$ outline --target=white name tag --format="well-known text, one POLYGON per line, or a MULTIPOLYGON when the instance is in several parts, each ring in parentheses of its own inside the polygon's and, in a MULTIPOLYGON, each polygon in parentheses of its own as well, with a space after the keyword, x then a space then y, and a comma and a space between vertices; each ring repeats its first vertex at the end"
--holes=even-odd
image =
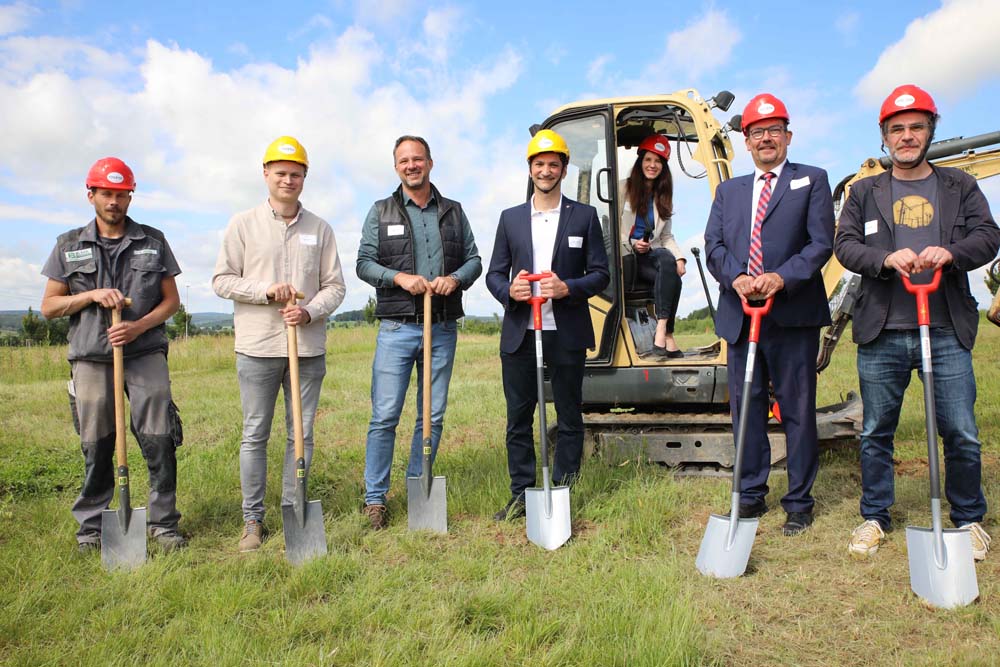
POLYGON ((878 230, 878 219, 868 221, 864 223, 864 232, 866 236, 876 234, 878 230))
POLYGON ((405 229, 404 225, 387 225, 387 236, 399 236, 405 234, 405 229))
POLYGON ((583 242, 583 236, 568 236, 568 244, 570 248, 582 248, 583 242))
POLYGON ((803 177, 798 179, 794 179, 790 181, 790 188, 793 190, 801 188, 810 185, 810 180, 808 176, 803 177))
POLYGON ((300 234, 299 237, 301 245, 308 246, 317 246, 317 235, 313 234, 300 234))
POLYGON ((77 262, 89 260, 93 258, 93 250, 90 248, 73 251, 66 251, 64 254, 67 262, 77 262))
POLYGON ((157 255, 159 250, 152 248, 147 248, 145 249, 139 249, 134 251, 133 255, 157 255))

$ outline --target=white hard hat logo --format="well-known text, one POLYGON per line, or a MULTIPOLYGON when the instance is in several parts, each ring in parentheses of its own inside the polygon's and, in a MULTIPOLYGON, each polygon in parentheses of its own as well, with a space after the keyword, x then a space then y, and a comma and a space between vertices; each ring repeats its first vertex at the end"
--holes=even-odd
POLYGON ((907 107, 911 105, 915 102, 915 98, 909 94, 902 94, 895 99, 894 103, 898 108, 907 107))
POLYGON ((288 155, 292 155, 296 153, 296 149, 293 145, 285 143, 287 144, 282 144, 277 147, 277 150, 282 153, 288 155))
POLYGON ((117 172, 111 172, 107 174, 107 180, 112 183, 117 184, 123 183, 125 179, 123 175, 117 172))
POLYGON ((757 109, 758 113, 763 114, 769 114, 774 112, 775 108, 773 105, 767 102, 762 102, 757 109))
POLYGON ((666 146, 661 142, 656 142, 654 145, 655 148, 660 151, 664 151, 666 150, 666 146))
POLYGON ((539 148, 548 148, 554 145, 554 143, 552 139, 546 137, 541 139, 538 143, 539 148))

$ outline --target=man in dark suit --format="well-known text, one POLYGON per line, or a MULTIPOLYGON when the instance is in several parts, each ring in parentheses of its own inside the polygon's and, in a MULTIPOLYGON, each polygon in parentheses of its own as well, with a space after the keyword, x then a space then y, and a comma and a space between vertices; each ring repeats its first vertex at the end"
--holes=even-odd
POLYGON ((547 299, 542 308, 543 330, 543 357, 550 372, 557 417, 558 435, 553 474, 556 485, 571 483, 579 471, 583 443, 582 388, 586 349, 595 345, 587 300, 605 288, 610 280, 606 250, 596 209, 561 196, 561 185, 569 160, 569 149, 563 138, 551 130, 540 130, 528 144, 527 157, 534 192, 529 201, 501 213, 486 282, 488 289, 505 308, 500 345, 504 392, 507 404, 506 442, 511 493, 509 503, 493 517, 499 521, 524 515, 524 490, 536 484, 536 462, 533 434, 534 413, 537 403, 535 355, 530 304, 533 286, 523 278, 524 274, 550 272, 551 276, 536 283, 538 293, 547 299))
POLYGON ((968 272, 993 260, 1000 245, 1000 232, 975 178, 957 169, 932 166, 926 158, 938 119, 937 108, 929 93, 909 83, 895 89, 883 103, 879 119, 882 141, 893 163, 889 171, 854 183, 842 213, 836 240, 836 255, 844 267, 863 276, 854 316, 853 337, 856 343, 860 386, 864 408, 861 447, 862 494, 860 508, 864 522, 853 531, 848 547, 850 555, 861 558, 874 554, 891 526, 890 508, 894 501, 893 440, 904 396, 914 368, 921 368, 920 338, 914 297, 907 292, 899 276, 913 276, 913 283, 928 282, 931 271, 942 270, 940 288, 929 297, 932 364, 937 425, 943 441, 946 471, 945 490, 954 526, 969 530, 975 560, 985 560, 991 539, 981 525, 987 506, 982 487, 981 445, 974 412, 976 386, 971 353, 980 320, 976 302, 970 292, 968 272))
POLYGON ((787 515, 783 530, 785 535, 799 534, 812 524, 814 500, 810 492, 819 467, 816 416, 816 366, 820 327, 831 323, 821 270, 832 254, 834 215, 827 173, 819 168, 787 161, 787 149, 792 137, 787 110, 779 99, 767 93, 754 96, 742 114, 745 142, 755 164, 755 173, 726 181, 718 186, 705 233, 707 266, 721 287, 715 332, 729 343, 727 370, 733 427, 737 427, 748 349, 748 321, 742 310, 742 301, 774 298, 771 312, 762 322, 747 425, 741 484, 740 517, 759 517, 768 510, 765 500, 771 455, 766 432, 769 406, 768 385, 770 380, 780 407, 787 447, 788 491, 781 501, 787 515))

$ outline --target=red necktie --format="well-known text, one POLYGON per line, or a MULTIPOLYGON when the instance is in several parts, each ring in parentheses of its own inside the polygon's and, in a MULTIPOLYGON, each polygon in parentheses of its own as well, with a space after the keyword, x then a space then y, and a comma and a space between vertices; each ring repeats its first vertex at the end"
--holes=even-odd
POLYGON ((774 173, 768 172, 761 176, 764 181, 764 185, 761 191, 757 206, 750 240, 748 273, 752 278, 764 274, 763 266, 762 243, 761 239, 762 223, 767 211, 768 204, 771 196, 771 181, 774 177, 774 173))

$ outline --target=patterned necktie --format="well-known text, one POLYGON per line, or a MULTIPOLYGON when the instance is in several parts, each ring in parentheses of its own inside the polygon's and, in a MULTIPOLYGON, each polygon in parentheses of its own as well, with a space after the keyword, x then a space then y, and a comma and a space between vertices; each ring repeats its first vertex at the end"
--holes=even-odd
POLYGON ((771 194, 771 181, 774 177, 774 173, 768 172, 761 176, 764 181, 764 185, 761 191, 757 206, 751 235, 749 253, 748 273, 752 278, 764 274, 763 265, 762 244, 761 237, 762 223, 766 213, 771 194))

